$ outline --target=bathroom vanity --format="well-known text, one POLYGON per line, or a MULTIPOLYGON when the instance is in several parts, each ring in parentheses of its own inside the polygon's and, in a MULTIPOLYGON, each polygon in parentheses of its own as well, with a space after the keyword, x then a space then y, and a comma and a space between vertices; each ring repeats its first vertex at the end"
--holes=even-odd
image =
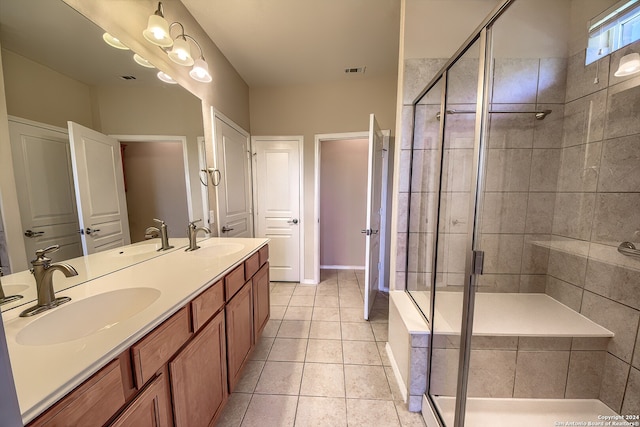
MULTIPOLYGON (((56 294, 72 298, 71 302, 31 318, 19 318, 20 308, 3 312, 6 335, 24 425, 201 426, 212 425, 219 415, 269 317, 269 271, 267 239, 226 239, 212 238, 199 242, 201 249, 191 252, 178 249, 88 281, 56 294)), ((54 281, 66 280, 62 275, 56 275, 54 281)))

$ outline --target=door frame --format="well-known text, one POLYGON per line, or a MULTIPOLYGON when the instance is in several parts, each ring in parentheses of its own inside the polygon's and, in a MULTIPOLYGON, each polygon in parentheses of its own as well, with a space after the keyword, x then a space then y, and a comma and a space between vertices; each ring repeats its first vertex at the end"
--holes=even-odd
POLYGON ((116 135, 110 134, 109 136, 117 140, 121 143, 152 142, 178 142, 182 144, 184 170, 185 178, 187 201, 188 216, 191 221, 194 219, 194 212, 191 191, 191 180, 189 174, 189 166, 187 142, 186 136, 151 135, 116 135))
MULTIPOLYGON (((301 135, 296 135, 292 136, 251 136, 251 144, 252 158, 255 159, 253 148, 258 138, 262 142, 272 142, 297 140, 299 153, 299 214, 300 220, 299 263, 299 271, 300 273, 299 282, 303 284, 317 284, 312 280, 305 279, 305 233, 305 216, 304 212, 305 208, 304 183, 304 137, 301 135)), ((252 173, 253 199, 253 207, 257 206, 257 180, 256 173, 252 173)), ((258 209, 253 209, 253 216, 254 228, 258 221, 258 209)))
MULTIPOLYGON (((314 169, 314 258, 313 277, 312 282, 316 284, 320 282, 320 189, 321 155, 321 143, 325 141, 365 139, 368 140, 370 131, 366 131, 324 134, 316 134, 314 145, 315 154, 314 169)), ((381 210, 380 243, 380 259, 385 261, 381 263, 380 277, 380 283, 384 284, 384 290, 388 290, 388 262, 385 256, 387 252, 387 204, 389 161, 389 146, 390 130, 382 130, 384 137, 384 149, 388 155, 384 156, 382 178, 381 210)))

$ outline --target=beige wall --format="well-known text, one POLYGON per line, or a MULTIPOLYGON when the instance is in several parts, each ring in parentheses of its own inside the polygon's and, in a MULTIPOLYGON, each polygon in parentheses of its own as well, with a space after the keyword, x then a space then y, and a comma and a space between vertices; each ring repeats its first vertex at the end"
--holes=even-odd
POLYGON ((368 139, 358 139, 356 140, 330 140, 321 142, 320 217, 320 265, 326 266, 365 267, 365 236, 360 231, 366 224, 367 181, 368 163, 368 139))
POLYGON ((187 229, 188 219, 185 180, 182 157, 183 151, 181 142, 129 142, 125 144, 123 160, 126 185, 126 194, 130 232, 132 243, 144 240, 144 232, 146 228, 155 224, 152 218, 159 218, 165 221, 168 227, 169 237, 187 237, 187 229))
POLYGON ((302 219, 305 234, 304 279, 310 280, 314 277, 313 267, 316 244, 314 240, 314 140, 316 134, 366 131, 368 127, 370 113, 375 113, 381 128, 394 130, 395 124, 396 75, 383 79, 367 79, 360 76, 346 76, 342 83, 266 88, 252 88, 250 94, 251 116, 251 133, 258 136, 277 135, 304 135, 304 211, 302 219))
POLYGON ((2 49, 2 60, 4 72, 4 80, 11 83, 6 85, 6 99, 8 114, 64 128, 68 127, 66 121, 71 120, 88 127, 93 127, 91 87, 85 84, 61 74, 8 50, 2 49))
MULTIPOLYGON (((201 219, 203 214, 198 162, 199 156, 197 141, 197 136, 204 136, 202 105, 200 100, 179 86, 145 87, 127 87, 120 85, 113 86, 101 86, 94 89, 96 110, 100 126, 99 130, 104 133, 114 135, 162 135, 185 136, 187 140, 188 163, 192 205, 193 203, 193 219, 201 219)), ((182 153, 179 160, 182 161, 182 153)))

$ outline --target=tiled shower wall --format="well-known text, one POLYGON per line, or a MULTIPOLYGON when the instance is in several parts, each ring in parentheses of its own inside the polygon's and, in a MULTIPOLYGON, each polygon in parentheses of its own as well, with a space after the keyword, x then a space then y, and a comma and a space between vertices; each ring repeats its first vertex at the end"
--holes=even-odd
MULTIPOLYGON (((590 252, 549 250, 546 293, 615 333, 607 349, 599 393, 587 397, 597 397, 617 412, 624 414, 640 414, 640 258, 630 258, 617 253, 616 248, 623 241, 640 242, 640 76, 618 78, 613 75, 622 56, 628 52, 640 52, 640 42, 584 67, 584 51, 569 58, 563 139, 552 232, 553 240, 569 240, 590 252)), ((571 360, 569 364, 582 364, 585 370, 593 370, 594 362, 584 353, 582 360, 571 360)))
MULTIPOLYGON (((545 292, 548 251, 531 243, 538 240, 549 240, 551 236, 562 139, 566 69, 566 59, 495 59, 492 111, 516 111, 553 110, 544 120, 536 120, 534 114, 492 114, 488 134, 487 169, 481 225, 481 245, 485 253, 485 273, 480 280, 481 291, 496 292, 545 292)), ((419 82, 427 83, 429 74, 435 74, 443 60, 406 60, 405 77, 399 208, 397 283, 404 284, 406 276, 409 290, 423 291, 429 288, 436 215, 435 208, 439 182, 438 120, 434 117, 439 110, 439 96, 429 96, 416 106, 416 120, 413 156, 411 150, 411 136, 414 130, 411 103, 419 90, 419 82), (410 229, 406 234, 409 199, 411 203, 410 229), (409 165, 414 160, 409 189, 409 165)), ((468 224, 475 116, 471 114, 447 115, 440 231, 438 284, 451 290, 460 289, 464 275, 465 244, 468 224)), ((474 111, 477 82, 477 60, 464 60, 467 64, 456 65, 452 72, 458 94, 448 94, 448 108, 474 111)))

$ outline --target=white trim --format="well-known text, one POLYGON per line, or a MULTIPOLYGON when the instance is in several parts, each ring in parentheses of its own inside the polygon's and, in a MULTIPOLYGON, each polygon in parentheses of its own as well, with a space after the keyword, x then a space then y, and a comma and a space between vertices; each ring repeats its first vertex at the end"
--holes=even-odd
MULTIPOLYGON (((211 222, 210 213, 211 213, 209 201, 208 177, 208 173, 205 173, 204 178, 206 185, 204 185, 199 181, 200 194, 202 199, 202 219, 204 227, 211 227, 211 222)), ((199 136, 196 138, 198 150, 198 160, 199 164, 198 171, 198 177, 201 181, 203 176, 201 171, 207 169, 206 158, 206 141, 204 136, 199 136)))
POLYGON ((184 170, 185 178, 188 216, 190 221, 194 221, 194 212, 191 191, 191 180, 189 174, 190 171, 188 157, 187 140, 186 136, 151 135, 107 135, 121 142, 131 143, 140 142, 180 142, 182 145, 184 170))
MULTIPOLYGON (((255 154, 253 147, 256 140, 263 141, 284 141, 297 140, 299 152, 299 196, 300 234, 299 257, 299 283, 310 284, 315 284, 319 283, 319 276, 310 280, 305 278, 305 234, 306 220, 304 216, 305 211, 304 178, 304 135, 293 135, 291 136, 251 136, 251 153, 255 154)), ((257 192, 253 190, 253 206, 256 207, 253 212, 253 220, 254 224, 258 224, 257 192)), ((253 173, 253 183, 254 189, 257 188, 256 177, 253 173)))
MULTIPOLYGON (((320 282, 320 269, 323 268, 320 264, 320 176, 321 154, 321 143, 324 141, 357 139, 369 139, 369 131, 362 132, 354 132, 323 134, 316 134, 314 144, 315 155, 314 168, 314 265, 314 273, 313 277, 317 284, 320 282)), ((387 151, 387 155, 383 162, 382 193, 381 205, 384 207, 384 215, 381 215, 381 229, 380 256, 382 263, 382 270, 380 276, 383 280, 386 271, 388 271, 388 261, 389 257, 386 256, 386 240, 387 220, 386 215, 387 209, 386 202, 388 181, 389 160, 389 146, 390 130, 382 130, 383 135, 385 136, 384 147, 387 151)), ((388 286, 384 286, 381 290, 388 290, 388 286)))
POLYGON ((344 270, 365 270, 365 266, 355 266, 335 265, 321 265, 320 267, 321 271, 323 269, 344 270))
POLYGON ((237 124, 232 120, 219 111, 215 107, 211 107, 213 119, 218 118, 225 123, 240 133, 244 136, 249 139, 250 133, 237 124))
POLYGON ((421 414, 422 412, 422 417, 427 427, 442 427, 438 420, 438 416, 435 413, 426 395, 423 395, 422 403, 422 407, 421 414))
POLYGON ((51 131, 59 132, 68 135, 69 133, 68 128, 64 128, 35 121, 15 116, 8 115, 8 121, 45 129, 51 131))
POLYGON ((388 218, 387 213, 388 209, 387 205, 388 189, 389 159, 390 154, 389 150, 390 140, 390 130, 381 130, 384 137, 383 146, 385 153, 383 164, 382 177, 381 211, 380 219, 381 221, 380 248, 381 252, 380 257, 379 290, 387 292, 389 291, 389 267, 390 257, 386 256, 387 239, 388 231, 387 220, 388 218))

